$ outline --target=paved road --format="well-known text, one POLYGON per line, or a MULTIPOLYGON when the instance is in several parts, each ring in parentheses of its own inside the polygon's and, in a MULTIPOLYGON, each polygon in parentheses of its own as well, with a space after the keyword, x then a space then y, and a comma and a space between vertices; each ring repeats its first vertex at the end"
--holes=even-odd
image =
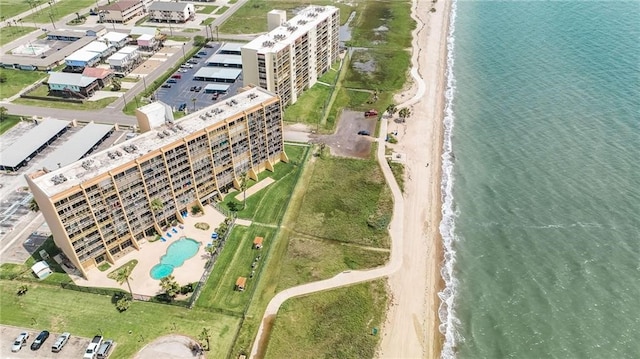
POLYGON ((260 350, 260 344, 266 344, 264 327, 277 313, 280 306, 288 299, 312 293, 341 287, 363 282, 369 281, 388 276, 401 268, 403 260, 403 238, 404 226, 403 222, 404 216, 404 202, 401 191, 385 158, 385 143, 387 131, 387 120, 382 120, 378 140, 377 158, 387 182, 391 189, 394 200, 393 216, 389 226, 389 233, 391 237, 391 258, 385 266, 370 270, 360 271, 346 271, 326 280, 309 283, 284 290, 276 294, 268 304, 251 351, 250 358, 256 358, 260 350))

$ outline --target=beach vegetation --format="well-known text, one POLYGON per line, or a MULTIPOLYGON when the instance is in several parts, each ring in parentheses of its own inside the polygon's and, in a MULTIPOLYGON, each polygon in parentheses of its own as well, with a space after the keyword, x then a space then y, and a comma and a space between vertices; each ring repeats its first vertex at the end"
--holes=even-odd
POLYGON ((28 86, 33 84, 38 81, 47 77, 47 73, 38 71, 27 71, 12 69, 0 69, 0 78, 4 78, 6 80, 2 84, 1 96, 4 98, 12 97, 28 86))
POLYGON ((374 358, 379 337, 372 334, 375 328, 381 327, 388 303, 384 280, 375 281, 313 294, 300 298, 294 298, 285 302, 280 309, 275 320, 266 352, 265 358, 310 357, 343 358, 374 358))
POLYGON ((94 101, 85 101, 81 103, 76 102, 54 101, 35 99, 19 98, 13 101, 13 103, 26 105, 30 106, 50 108, 68 109, 77 110, 94 110, 103 109, 118 99, 118 97, 109 97, 94 101))

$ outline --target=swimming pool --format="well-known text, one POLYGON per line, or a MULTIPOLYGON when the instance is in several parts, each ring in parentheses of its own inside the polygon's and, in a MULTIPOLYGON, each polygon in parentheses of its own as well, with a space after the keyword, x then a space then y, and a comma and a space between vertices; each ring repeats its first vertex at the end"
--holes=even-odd
POLYGON ((174 269, 183 265, 186 260, 194 256, 198 251, 200 243, 190 238, 183 237, 169 246, 165 255, 162 256, 159 263, 150 269, 150 276, 154 279, 158 280, 167 277, 172 273, 174 269))

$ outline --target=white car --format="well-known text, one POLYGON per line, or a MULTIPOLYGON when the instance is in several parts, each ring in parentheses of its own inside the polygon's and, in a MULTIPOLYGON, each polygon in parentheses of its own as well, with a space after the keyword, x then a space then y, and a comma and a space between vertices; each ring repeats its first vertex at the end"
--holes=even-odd
POLYGON ((70 337, 70 333, 66 332, 60 335, 52 346, 52 352, 60 352, 65 345, 68 341, 70 337))
POLYGON ((178 70, 179 73, 184 73, 188 72, 188 69, 184 68, 181 68, 179 69, 178 70))
POLYGON ((15 340, 11 350, 12 352, 16 352, 20 351, 22 347, 26 345, 26 343, 29 338, 29 333, 27 332, 21 332, 17 338, 15 340))

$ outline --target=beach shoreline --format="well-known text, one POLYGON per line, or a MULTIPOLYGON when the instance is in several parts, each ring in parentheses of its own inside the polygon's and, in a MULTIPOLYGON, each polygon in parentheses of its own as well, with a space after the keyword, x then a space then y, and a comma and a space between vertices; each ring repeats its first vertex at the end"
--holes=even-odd
POLYGON ((443 245, 439 227, 442 217, 442 199, 441 195, 442 169, 441 156, 443 152, 447 55, 447 40, 452 2, 448 0, 436 2, 421 0, 412 0, 412 17, 418 22, 413 34, 412 82, 410 87, 397 95, 395 100, 398 108, 410 107, 412 115, 402 124, 389 119, 389 132, 398 131, 399 143, 394 146, 394 151, 406 154, 404 200, 405 204, 404 237, 404 255, 402 268, 389 278, 390 304, 383 330, 383 337, 376 357, 385 358, 439 358, 444 338, 439 329, 440 324, 439 315, 440 300, 437 294, 443 290, 445 284, 440 272, 444 259, 443 245), (433 6, 436 12, 429 12, 433 6))

